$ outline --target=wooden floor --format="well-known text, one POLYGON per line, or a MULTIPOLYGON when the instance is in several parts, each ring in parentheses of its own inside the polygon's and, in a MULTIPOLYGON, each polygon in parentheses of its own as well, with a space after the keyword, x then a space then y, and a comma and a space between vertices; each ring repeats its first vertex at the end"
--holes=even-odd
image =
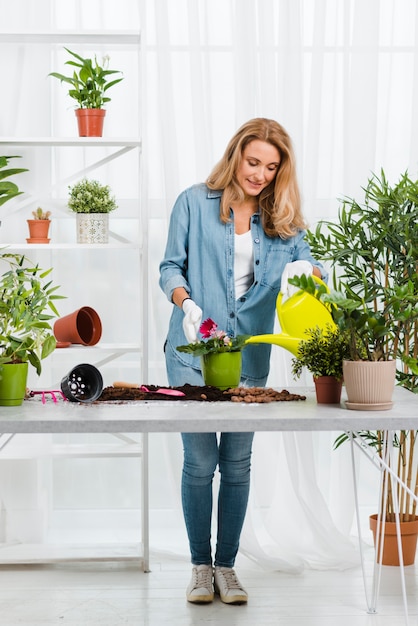
MULTIPOLYGON (((57 565, 17 565, 0 567, 0 623, 5 626, 21 625, 34 626, 60 625, 65 626, 159 626, 166 624, 173 626, 191 626, 197 624, 213 624, 217 626, 262 626, 272 624, 282 626, 383 626, 418 625, 416 566, 406 568, 409 609, 409 621, 405 621, 398 568, 384 568, 377 615, 367 615, 364 590, 360 567, 341 572, 308 570, 297 576, 277 572, 268 574, 242 557, 237 558, 236 570, 249 595, 248 606, 226 606, 216 597, 212 604, 196 606, 185 601, 185 589, 189 581, 191 567, 185 558, 151 554, 151 573, 144 574, 137 566, 127 563, 77 563, 57 565)), ((367 572, 372 571, 371 563, 366 563, 367 572)))

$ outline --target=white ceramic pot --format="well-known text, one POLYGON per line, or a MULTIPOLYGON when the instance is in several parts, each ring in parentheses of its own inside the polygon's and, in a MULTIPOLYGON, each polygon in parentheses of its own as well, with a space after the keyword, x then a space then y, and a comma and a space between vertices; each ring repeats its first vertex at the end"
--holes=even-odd
POLYGON ((77 239, 77 243, 92 244, 108 243, 109 235, 109 213, 76 213, 77 239))
POLYGON ((355 361, 343 360, 343 375, 347 396, 347 400, 346 404, 347 408, 361 410, 375 410, 390 409, 392 406, 392 397, 395 384, 396 372, 396 360, 384 361, 355 361))

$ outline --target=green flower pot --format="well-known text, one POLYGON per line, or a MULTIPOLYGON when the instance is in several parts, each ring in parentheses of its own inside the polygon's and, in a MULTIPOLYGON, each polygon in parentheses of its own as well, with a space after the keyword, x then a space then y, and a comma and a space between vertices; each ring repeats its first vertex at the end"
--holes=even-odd
POLYGON ((228 352, 207 354, 200 357, 201 361, 201 366, 203 378, 206 385, 215 386, 222 390, 239 386, 241 374, 242 358, 242 354, 239 350, 238 352, 228 352))
POLYGON ((28 362, 16 364, 6 364, 0 365, 0 406, 17 406, 21 405, 25 396, 28 372, 28 362))

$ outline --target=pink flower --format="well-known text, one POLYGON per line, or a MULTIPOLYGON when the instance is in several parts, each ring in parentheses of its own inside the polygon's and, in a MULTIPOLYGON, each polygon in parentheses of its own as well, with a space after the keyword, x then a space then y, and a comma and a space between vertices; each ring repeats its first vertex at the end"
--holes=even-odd
POLYGON ((203 338, 209 338, 213 335, 217 328, 217 324, 210 318, 207 318, 201 325, 199 329, 200 333, 201 333, 203 338))

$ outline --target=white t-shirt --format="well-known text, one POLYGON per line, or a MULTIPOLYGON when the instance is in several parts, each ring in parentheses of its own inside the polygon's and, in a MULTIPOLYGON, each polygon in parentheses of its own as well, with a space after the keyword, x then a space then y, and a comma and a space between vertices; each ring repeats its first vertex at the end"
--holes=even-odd
POLYGON ((245 233, 241 234, 235 234, 235 251, 234 266, 235 288, 236 299, 240 298, 249 288, 253 281, 253 265, 254 259, 252 242, 251 229, 245 233))

